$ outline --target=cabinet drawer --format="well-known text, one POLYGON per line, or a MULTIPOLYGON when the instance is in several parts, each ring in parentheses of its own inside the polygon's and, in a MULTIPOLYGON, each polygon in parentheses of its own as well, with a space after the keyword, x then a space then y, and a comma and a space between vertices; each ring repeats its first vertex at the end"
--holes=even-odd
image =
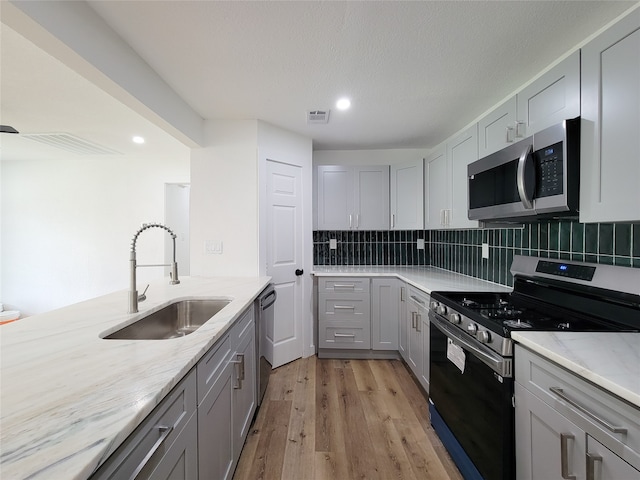
POLYGON ((205 397, 222 373, 231 355, 231 342, 228 334, 215 344, 200 361, 197 366, 197 381, 198 405, 200 405, 205 397))
POLYGON ((517 346, 515 352, 516 381, 613 451, 637 468, 640 468, 640 409, 631 405, 559 366, 521 346, 517 346), (614 427, 625 428, 626 432, 615 433, 614 427))
POLYGON ((321 296, 324 293, 329 293, 333 294, 340 293, 348 294, 359 293, 368 296, 370 289, 370 278, 348 277, 320 277, 318 283, 318 292, 321 296))
POLYGON ((247 335, 255 335, 254 324, 255 317, 254 314, 254 307, 252 305, 243 313, 233 326, 230 332, 231 348, 232 350, 236 350, 238 346, 242 343, 247 335))
POLYGON ((370 304, 369 299, 337 299, 334 297, 321 296, 319 299, 319 312, 321 321, 364 321, 369 322, 370 312, 370 304))
POLYGON ((368 326, 358 327, 347 327, 328 325, 321 328, 319 334, 320 339, 319 344, 319 348, 328 348, 363 349, 370 349, 370 330, 368 326))
POLYGON ((109 458, 90 479, 95 480, 132 478, 135 472, 142 471, 146 472, 154 470, 160 463, 172 444, 176 441, 181 433, 196 410, 196 372, 192 370, 168 395, 109 458), (147 456, 154 451, 150 457, 147 456))
POLYGON ((429 308, 429 303, 430 299, 429 295, 415 288, 411 287, 408 290, 408 301, 414 303, 416 307, 421 309, 428 310, 429 308))

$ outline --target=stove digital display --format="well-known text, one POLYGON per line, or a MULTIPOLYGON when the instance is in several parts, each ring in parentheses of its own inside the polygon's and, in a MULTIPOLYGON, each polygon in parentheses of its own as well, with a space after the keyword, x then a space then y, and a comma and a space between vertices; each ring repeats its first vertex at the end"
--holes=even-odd
POLYGON ((561 277, 572 278, 580 280, 591 281, 595 273, 596 267, 592 266, 568 264, 550 261, 540 260, 537 265, 536 272, 559 276, 561 277))

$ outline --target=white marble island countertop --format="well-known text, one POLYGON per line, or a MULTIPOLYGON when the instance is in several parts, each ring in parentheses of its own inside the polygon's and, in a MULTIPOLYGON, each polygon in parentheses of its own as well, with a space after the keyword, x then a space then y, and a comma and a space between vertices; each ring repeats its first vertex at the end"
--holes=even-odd
POLYGON ((318 276, 356 276, 379 277, 396 277, 417 288, 429 294, 433 291, 475 291, 498 292, 510 292, 512 288, 435 267, 425 266, 408 267, 396 266, 314 266, 313 275, 318 276))
POLYGON ((640 333, 626 332, 512 332, 513 340, 610 392, 640 408, 640 333))
POLYGON ((128 298, 125 290, 0 326, 0 479, 86 479, 115 450, 225 332, 268 284, 270 277, 214 278, 182 277, 180 285, 168 285, 167 279, 152 283, 147 293, 147 300, 140 303, 138 314, 127 314, 128 298), (170 340, 104 340, 99 334, 109 333, 175 300, 190 298, 224 298, 233 300, 212 319, 190 335, 170 340))

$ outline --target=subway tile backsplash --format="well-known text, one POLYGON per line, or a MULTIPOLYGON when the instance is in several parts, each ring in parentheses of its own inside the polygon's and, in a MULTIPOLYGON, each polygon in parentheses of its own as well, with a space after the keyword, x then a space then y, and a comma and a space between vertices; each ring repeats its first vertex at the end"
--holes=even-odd
POLYGON ((314 261, 316 265, 431 265, 501 284, 511 286, 514 282, 509 270, 514 254, 609 264, 640 268, 640 223, 582 224, 576 221, 552 221, 528 224, 520 228, 491 228, 468 230, 402 231, 314 231, 314 261), (489 259, 483 259, 481 253, 482 243, 489 243, 489 259), (425 249, 420 251, 417 247, 417 239, 425 239, 425 249), (337 249, 329 249, 329 239, 337 239, 337 249))

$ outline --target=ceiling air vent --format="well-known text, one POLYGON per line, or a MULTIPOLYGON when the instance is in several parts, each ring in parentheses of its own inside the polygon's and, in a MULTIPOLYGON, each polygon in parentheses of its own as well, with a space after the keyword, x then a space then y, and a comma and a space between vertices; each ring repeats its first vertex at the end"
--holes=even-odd
POLYGON ((65 150, 69 152, 81 155, 119 155, 122 153, 117 151, 97 144, 68 133, 40 133, 38 134, 22 134, 21 137, 29 139, 51 146, 65 150))
POLYGON ((313 111, 309 111, 307 115, 307 124, 324 124, 328 123, 329 117, 329 110, 324 111, 318 110, 313 111))

